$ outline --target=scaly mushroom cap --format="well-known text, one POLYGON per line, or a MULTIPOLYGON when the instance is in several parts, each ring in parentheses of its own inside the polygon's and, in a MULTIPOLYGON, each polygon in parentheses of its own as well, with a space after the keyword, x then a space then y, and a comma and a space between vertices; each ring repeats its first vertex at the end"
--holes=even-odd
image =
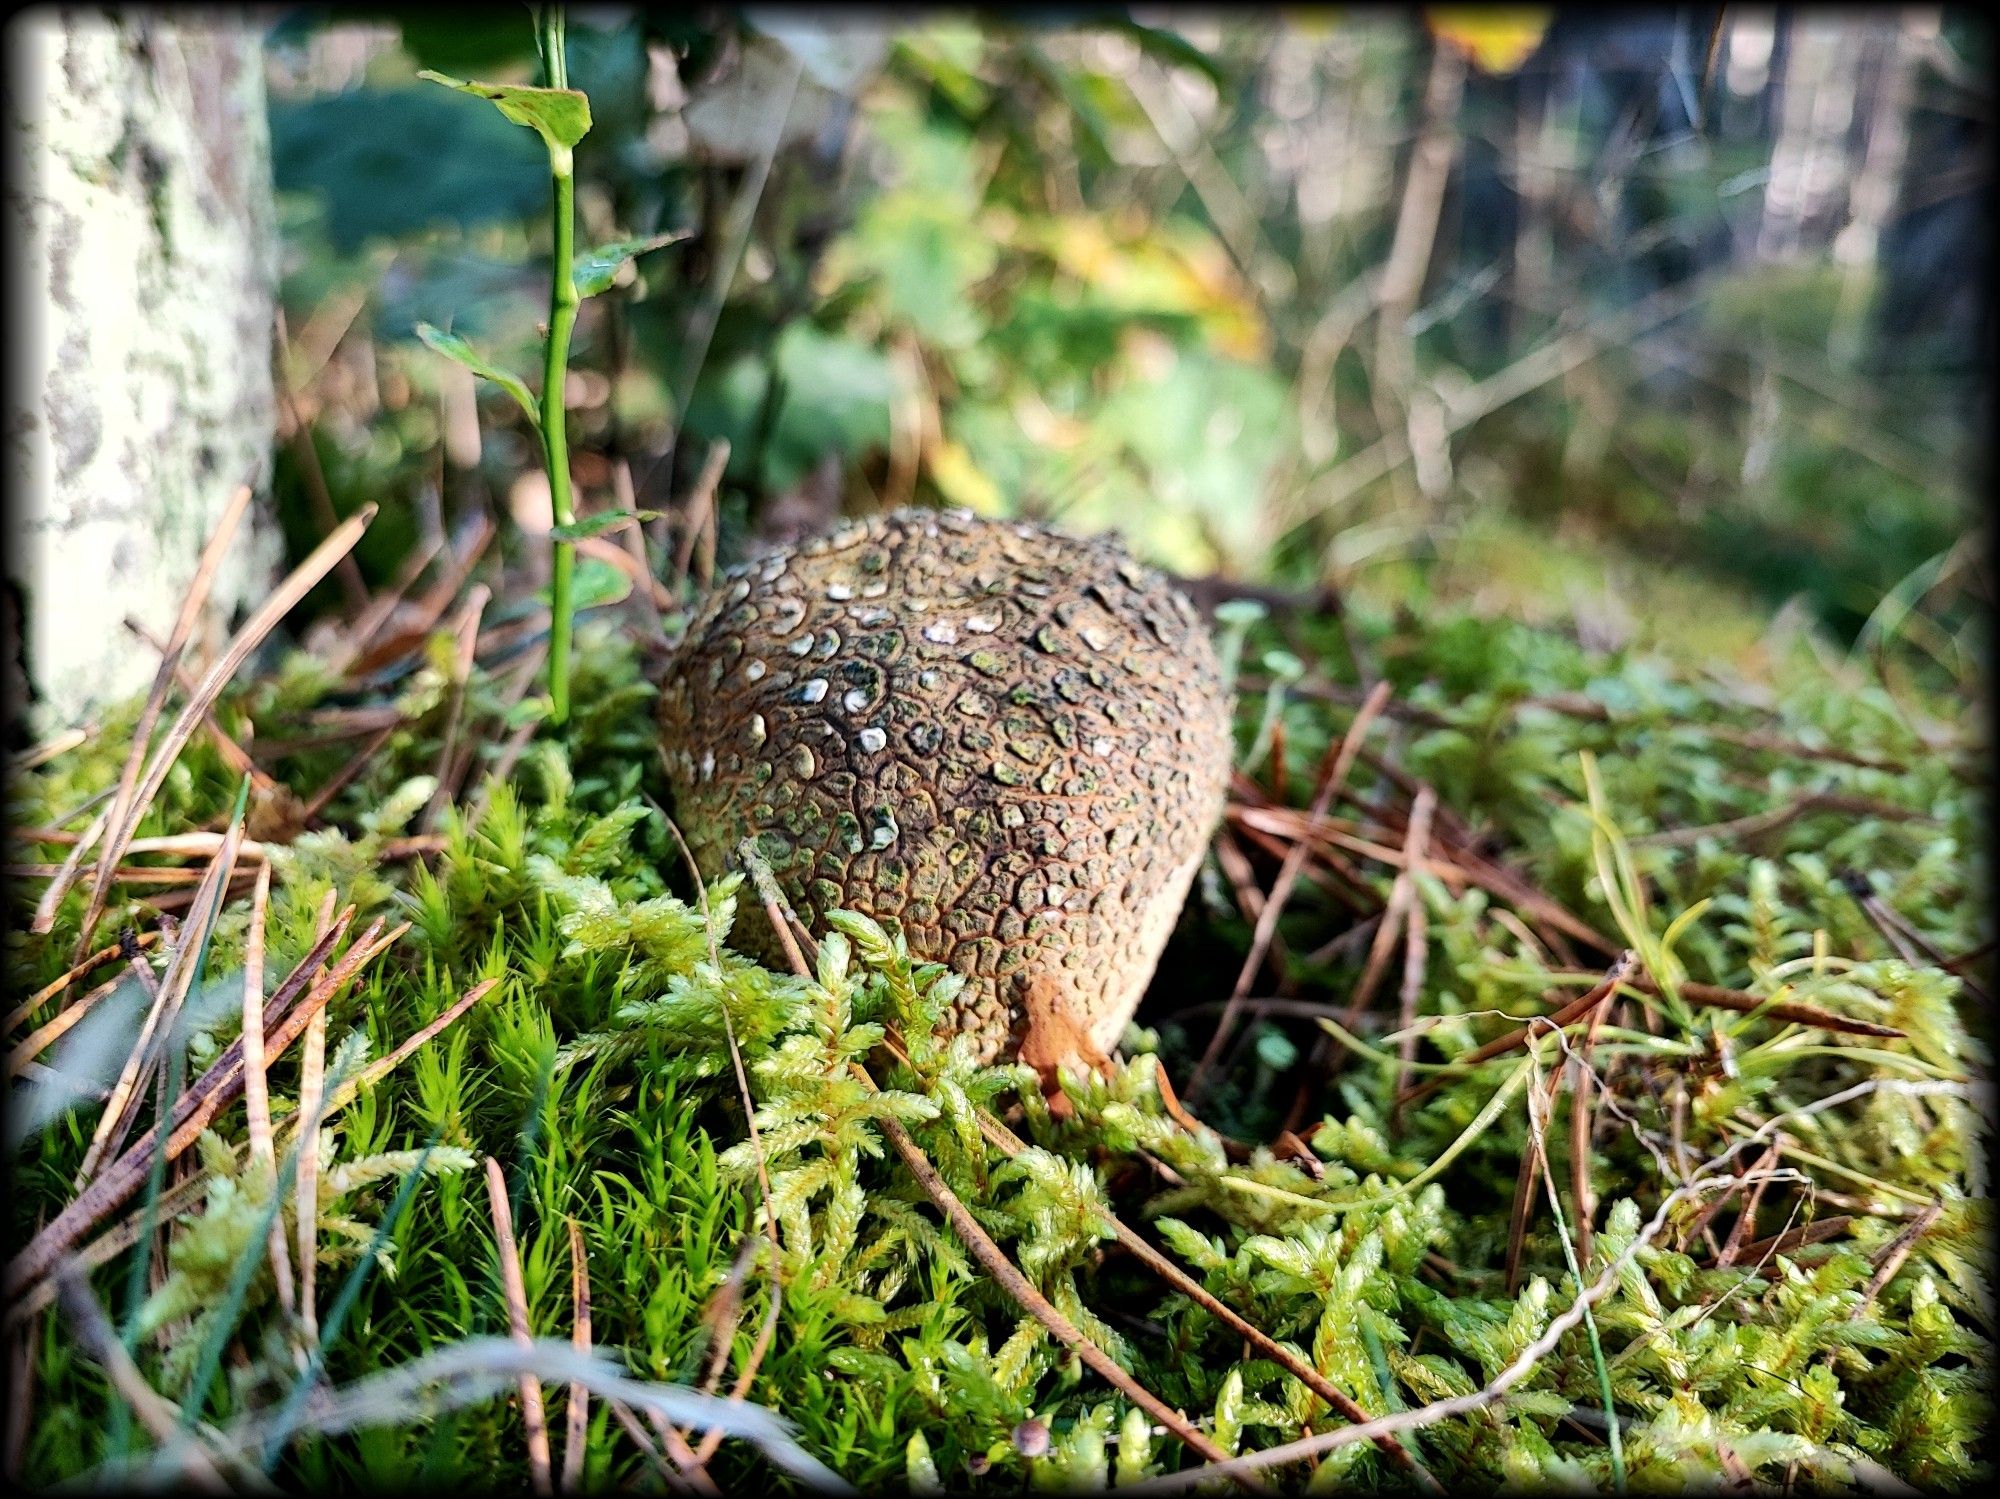
MULTIPOLYGON (((969 980, 948 1023, 976 1036, 983 1061, 1021 1047, 1031 1026, 1042 1031, 1035 1048, 1083 1057, 1115 1047, 1151 976, 1222 806, 1231 757, 1230 703, 1204 623, 1180 591, 1109 538, 1075 538, 1035 524, 983 520, 964 512, 897 511, 731 569, 696 613, 662 687, 661 722, 678 819, 706 878, 735 865, 740 840, 752 838, 805 923, 842 907, 899 923, 914 956, 947 964, 969 980)), ((735 940, 769 961, 780 957, 761 908, 744 901, 735 940)))

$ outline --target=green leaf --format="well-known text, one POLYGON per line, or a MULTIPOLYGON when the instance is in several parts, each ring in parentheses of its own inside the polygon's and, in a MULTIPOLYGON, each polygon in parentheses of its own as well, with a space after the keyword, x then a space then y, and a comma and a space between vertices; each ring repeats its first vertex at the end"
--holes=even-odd
POLYGON ((505 727, 510 730, 519 728, 526 724, 540 722, 546 719, 552 711, 552 703, 546 693, 524 699, 509 709, 504 720, 505 727))
POLYGON ((687 231, 677 231, 648 237, 615 241, 579 254, 573 264, 572 275, 579 297, 589 297, 608 290, 623 264, 640 255, 687 237, 687 231))
MULTIPOLYGON (((580 560, 573 576, 572 605, 575 611, 621 602, 630 594, 633 585, 631 577, 621 569, 598 558, 587 557, 580 560)), ((544 604, 553 604, 550 589, 545 588, 536 593, 537 600, 544 604)))
POLYGON ((514 398, 539 431, 540 419, 533 395, 520 378, 487 362, 465 339, 424 322, 415 324, 416 335, 430 348, 462 365, 476 375, 497 384, 514 398))
POLYGON ((615 529, 628 522, 658 519, 663 512, 648 510, 635 511, 619 509, 597 513, 565 524, 553 526, 549 534, 555 541, 572 542, 597 536, 615 529))
POLYGON ((518 85, 503 85, 463 80, 425 68, 419 77, 491 101, 507 119, 537 131, 542 136, 558 173, 569 171, 569 153, 588 132, 592 124, 588 98, 582 91, 518 85))

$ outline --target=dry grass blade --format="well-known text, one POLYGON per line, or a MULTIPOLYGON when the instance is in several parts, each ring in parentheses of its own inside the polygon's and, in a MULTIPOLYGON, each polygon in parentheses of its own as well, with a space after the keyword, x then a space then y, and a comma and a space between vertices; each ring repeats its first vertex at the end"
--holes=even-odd
MULTIPOLYGON (((1584 1018, 1605 1001, 1626 981, 1637 961, 1636 954, 1628 950, 1619 956, 1598 984, 1586 993, 1562 1006, 1550 1015, 1536 1017, 1529 1023, 1455 1060, 1455 1066, 1462 1069, 1478 1065, 1524 1045, 1533 1035, 1553 1029, 1560 1030, 1584 1018)), ((1399 1103, 1405 1108, 1413 1106, 1444 1085, 1446 1078, 1442 1074, 1400 1096, 1399 1103)))
MULTIPOLYGON (((688 580, 698 538, 710 538, 714 524, 714 498, 732 449, 726 439, 717 439, 711 445, 700 474, 684 508, 675 562, 674 590, 677 595, 688 580)), ((712 570, 712 560, 702 570, 701 584, 705 587, 712 570)), ((704 552, 704 559, 713 559, 713 541, 709 540, 704 552)))
MULTIPOLYGON (((1539 1199, 1533 1185, 1542 1168, 1545 1143, 1540 1128, 1532 1128, 1523 1148, 1510 1215, 1508 1240, 1504 1261, 1504 1284, 1507 1295, 1514 1296, 1518 1290, 1526 1233, 1539 1199)), ((1545 1118, 1552 1108, 1562 1075, 1559 1069, 1540 1083, 1544 1096, 1542 1114, 1545 1118)), ((1532 1124, 1537 1117, 1531 1107, 1529 1117, 1532 1124)))
MULTIPOLYGON (((498 1161, 489 1155, 485 1162, 490 1212, 495 1231, 511 1335, 517 1346, 531 1350, 533 1339, 504 1175, 498 1161)), ((549 1443, 540 1383, 532 1374, 522 1373, 519 1382, 532 1484, 536 1494, 553 1494, 549 1443)))
POLYGON ((302 1054, 300 1090, 294 1117, 299 1121, 295 1171, 295 1226, 297 1237, 297 1310, 301 1341, 310 1352, 318 1342, 316 1290, 319 1142, 318 1121, 324 1117, 323 1098, 326 1024, 325 1008, 316 1009, 308 1022, 302 1054))
POLYGON ((1887 1091, 1919 1095, 1948 1091, 1963 1096, 1957 1085, 1870 1080, 1777 1116, 1715 1157, 1660 1202, 1653 1215, 1578 1297, 1485 1386, 1468 1394, 1448 1397, 1356 1425, 1315 1434, 1229 1460, 1212 1469, 1168 1474, 1142 1481, 1122 1491, 1131 1495, 1177 1493, 1220 1474, 1245 1475, 1321 1455, 1354 1442, 1425 1427, 1449 1418, 1482 1410, 1500 1401, 1508 1390, 1532 1373, 1583 1320, 1593 1306, 1618 1287, 1628 1267, 1664 1232, 1678 1205, 1737 1180, 1734 1174, 1725 1176, 1722 1169, 1751 1146, 1765 1142, 1790 1120, 1826 1111, 1876 1092, 1887 1091))
MULTIPOLYGON (((668 639, 664 623, 665 612, 673 607, 674 599, 654 575, 646 543, 646 532, 643 523, 636 522, 623 527, 623 540, 629 556, 636 566, 640 587, 636 590, 649 606, 638 611, 648 639, 656 645, 664 646, 668 639)), ((629 462, 621 456, 611 463, 615 507, 635 514, 639 508, 629 462)))
POLYGON ((144 1076, 173 1044, 173 1028, 200 965, 200 959, 224 903, 229 880, 234 870, 243 830, 240 810, 196 893, 196 903, 204 911, 201 923, 184 926, 167 970, 95 1130, 74 1184, 79 1192, 87 1184, 108 1152, 122 1145, 133 1099, 144 1076))
POLYGON ((54 873, 38 903, 30 923, 30 933, 44 935, 52 929, 56 912, 62 900, 74 885, 84 860, 103 834, 111 819, 112 809, 108 808, 98 814, 77 839, 74 847, 54 873))
MULTIPOLYGON (((1755 995, 1744 991, 1685 980, 1676 987, 1681 999, 1694 1005, 1746 1014, 1757 1013, 1767 1018, 1815 1027, 1831 1032, 1871 1038, 1898 1039, 1906 1033, 1890 1025, 1844 1016, 1805 1003, 1755 995)), ((1623 981, 1625 986, 1645 996, 1658 996, 1658 985, 1649 975, 1633 974, 1623 981)), ((1551 974, 1550 978, 1574 980, 1593 977, 1582 973, 1562 972, 1551 974)))
MULTIPOLYGON (((921 1188, 946 1217, 961 1240, 996 1283, 1082 1361, 1209 1463, 1227 1462, 1229 1456, 1183 1415, 1162 1401, 1080 1331, 1029 1282, 979 1224, 899 1121, 886 1114, 877 1121, 921 1188)), ((872 1079, 859 1064, 849 1064, 853 1076, 873 1087, 872 1079)), ((1247 1474, 1236 1477, 1243 1486, 1260 1492, 1264 1487, 1247 1474)))
POLYGON ((365 676, 396 661, 421 646, 449 608, 497 533, 492 518, 480 513, 463 534, 462 543, 455 545, 439 578, 418 600, 411 604, 392 635, 361 652, 340 655, 335 663, 348 676, 365 676))
POLYGON ((58 1277, 58 1294, 83 1350, 98 1364, 112 1385, 155 1439, 165 1445, 171 1443, 182 1456, 182 1477, 203 1492, 227 1492, 229 1488, 205 1450, 187 1441, 180 1427, 181 1411, 152 1388, 131 1358, 80 1272, 66 1266, 58 1277))
MULTIPOLYGON (((351 549, 373 519, 376 507, 371 503, 335 530, 241 626, 219 659, 208 670, 163 739, 131 795, 116 797, 105 837, 105 848, 79 930, 76 952, 79 957, 86 952, 108 895, 111 873, 145 813, 192 734, 222 690, 252 652, 331 567, 351 549)), ((135 772, 146 737, 135 733, 135 753, 127 768, 135 772)), ((163 697, 167 680, 171 680, 171 663, 164 663, 157 691, 163 697)))
POLYGON ((337 1087, 327 1101, 327 1111, 332 1112, 342 1108, 361 1092, 373 1086, 421 1047, 426 1044, 497 988, 503 980, 496 978, 480 982, 434 1019, 397 1046, 395 1050, 374 1062, 337 1087))
MULTIPOLYGON (((199 558, 144 705, 134 727, 132 742, 107 814, 94 823, 72 858, 78 861, 89 846, 108 833, 113 840, 100 869, 118 863, 121 831, 126 840, 149 798, 137 794, 141 770, 178 661, 204 605, 228 545, 250 501, 251 489, 245 484, 232 495, 199 558)), ((108 891, 101 872, 87 905, 75 956, 82 957, 108 891)), ((32 930, 39 934, 50 930, 54 907, 66 892, 67 882, 60 877, 45 897, 46 913, 39 907, 32 930)))
POLYGON ((1840 1236, 1850 1229, 1855 1220, 1850 1215, 1835 1215, 1736 1247, 1733 1258, 1726 1263, 1750 1262, 1760 1264, 1772 1257, 1840 1236))
POLYGON ((606 1402, 614 1417, 646 1458, 649 1464, 667 1487, 676 1492, 690 1492, 691 1487, 668 1463, 629 1408, 616 1400, 606 1402))
MULTIPOLYGON (((1279 1364, 1349 1421, 1359 1423, 1370 1419, 1366 1411, 1309 1363, 1273 1339, 1216 1296, 1101 1203, 1097 1211, 1122 1244, 1176 1290, 1190 1298, 1254 1346, 1260 1354, 1279 1364)), ((1384 1436, 1376 1444, 1427 1492, 1443 1492, 1435 1479, 1394 1437, 1384 1436)), ((982 1108, 975 1115, 984 1138, 1012 1159, 1028 1147, 1013 1131, 982 1108)), ((909 1059, 891 1038, 890 1047, 906 1065, 909 1059)), ((1199 1128, 1193 1121, 1185 1121, 1183 1127, 1199 1128)), ((1159 1076, 1164 1088, 1166 1081, 1163 1069, 1159 1076)), ((1170 1089, 1164 1089, 1163 1100, 1170 1095, 1170 1089)))
MULTIPOLYGON (((1310 853, 1310 837, 1302 834, 1287 853, 1258 916, 1249 948, 1228 1002, 1188 1084, 1190 1097, 1196 1094, 1234 1027, 1240 1007, 1265 959, 1280 916, 1310 853)), ((1389 699, 1390 686, 1379 682, 1357 712, 1345 736, 1323 765, 1318 788, 1306 817, 1307 830, 1315 828, 1346 781, 1366 733, 1389 699)))
MULTIPOLYGON (((50 1272, 60 1257, 94 1225, 143 1186, 151 1161, 155 1138, 150 1134, 129 1148, 9 1261, 0 1290, 11 1299, 50 1272)), ((314 977, 328 950, 345 931, 352 911, 343 915, 265 1006, 267 1058, 279 1056, 302 1034, 311 1015, 317 1013, 353 975, 407 931, 407 923, 381 936, 379 919, 337 964, 314 977)), ((166 1157, 170 1161, 182 1154, 242 1087, 243 1064, 239 1037, 177 1101, 171 1115, 166 1157)))
POLYGON ((14 754, 11 758, 12 773, 19 774, 36 768, 85 743, 98 732, 98 725, 93 721, 67 729, 40 744, 14 754))
MULTIPOLYGON (((246 940, 243 980, 241 1041, 249 1158, 253 1166, 275 1183, 277 1168, 266 1073, 263 981, 270 870, 268 864, 259 870, 252 897, 252 910, 246 940)), ((281 1221, 273 1217, 267 1246, 280 1307, 296 1310, 297 1298, 281 1221)))
MULTIPOLYGON (((570 1383, 567 1395, 563 1465, 560 1486, 563 1492, 576 1494, 580 1489, 583 1475, 588 1416, 588 1387, 579 1381, 570 1383)), ((586 1249, 581 1228, 573 1217, 567 1220, 572 1278, 572 1345, 579 1354, 588 1355, 592 1349, 591 1306, 586 1249)))
POLYGON ((392 616, 409 590, 444 547, 445 539, 441 533, 427 536, 411 553, 385 588, 381 589, 348 629, 345 639, 328 664, 336 671, 344 671, 347 664, 370 643, 392 616))
MULTIPOLYGON (((1085 1363, 1165 1426, 1190 1448, 1211 1463, 1228 1456, 1184 1417, 1155 1396, 1069 1322, 1018 1270, 969 1212, 898 1120, 886 1115, 877 1121, 924 1191, 952 1225, 961 1241, 1002 1288, 1085 1363)), ((759 891, 771 924, 782 940, 794 971, 802 977, 812 976, 784 914, 784 899, 770 870, 751 842, 745 840, 738 850, 759 891)), ((878 1090, 871 1075, 858 1063, 849 1063, 850 1074, 872 1091, 878 1090)), ((1254 1481, 1240 1480, 1246 1488, 1261 1489, 1254 1481)))
MULTIPOLYGON (((1425 977, 1428 951, 1427 911, 1417 887, 1415 873, 1425 862, 1436 797, 1429 785, 1420 788, 1408 820, 1404 847, 1405 865, 1398 879, 1404 885, 1403 918, 1405 937, 1405 965, 1399 997, 1399 1065, 1392 1093, 1401 1095, 1414 1062, 1418 1038, 1414 1028, 1419 997, 1425 977)), ((1391 1116, 1400 1125, 1399 1111, 1391 1116)))
POLYGON ((453 798, 458 778, 455 766, 466 689, 472 670, 480 622, 492 591, 483 583, 472 588, 460 617, 457 629, 451 691, 436 773, 436 788, 418 823, 418 831, 428 831, 453 798))
POLYGON ((1939 1201, 1931 1204, 1893 1241, 1877 1254, 1875 1270, 1863 1298, 1864 1305, 1872 1304, 1902 1267, 1919 1242, 1944 1214, 1944 1204, 1939 1201))
POLYGON ((116 957, 127 958, 159 941, 160 933, 156 930, 143 933, 130 934, 92 954, 32 995, 12 1011, 0 1025, 0 1030, 11 1031, 24 1022, 43 1006, 66 991, 74 983, 116 957))
POLYGON ((376 756, 403 725, 400 719, 377 730, 369 743, 346 761, 304 804, 299 815, 301 821, 310 824, 321 815, 334 798, 363 774, 376 756))
POLYGON ((1592 1064, 1600 1030, 1615 1006, 1615 1000, 1592 1008, 1579 1052, 1567 1062, 1572 1082, 1570 1115, 1572 1190, 1575 1207, 1576 1250, 1581 1261, 1588 1264, 1592 1252, 1596 1204, 1590 1181, 1591 1150, 1595 1132, 1598 1077, 1592 1064))
POLYGON ((1355 1027, 1373 999, 1388 971, 1388 965, 1402 932, 1402 927, 1407 915, 1411 887, 1407 871, 1402 871, 1392 884, 1390 894, 1372 939, 1362 972, 1342 1016, 1342 1025, 1351 1030, 1355 1027))
MULTIPOLYGON (((249 775, 260 796, 277 795, 280 789, 275 781, 255 763, 250 754, 216 719, 212 709, 203 715, 203 724, 222 759, 233 775, 249 775)), ((166 645, 137 621, 128 616, 123 622, 127 629, 164 657, 166 645)), ((182 664, 176 661, 173 672, 175 684, 185 693, 192 693, 196 686, 195 680, 182 664)))
MULTIPOLYGON (((32 1059, 52 1045, 90 1013, 100 1001, 116 991, 126 979, 124 975, 99 985, 26 1037, 9 1052, 4 1065, 4 1076, 10 1079, 25 1072, 32 1059)), ((134 963, 143 961, 135 956, 134 963)))
MULTIPOLYGON (((755 1160, 766 1235, 771 1249, 770 1298, 765 1319, 752 1350, 733 1388, 733 1398, 744 1399, 774 1336, 782 1299, 782 1247, 756 1108, 731 1015, 725 1004, 722 1011, 733 1071, 755 1160)), ((661 814, 695 881, 704 915, 705 932, 711 961, 720 971, 720 955, 713 922, 707 919, 708 891, 696 860, 676 823, 661 814)), ((701 1483, 709 1483, 704 1467, 719 1445, 722 1433, 711 1430, 691 1455, 693 1468, 678 1455, 685 1449, 684 1435, 669 1428, 661 1435, 684 1472, 691 1471, 701 1483)), ((776 918, 775 901, 782 901, 768 868, 746 841, 744 856, 750 863, 768 914, 776 918)), ((780 927, 796 970, 804 976, 804 960, 786 927, 780 927)), ((716 1353, 725 1359, 734 1332, 719 1336, 716 1353)), ((711 1374, 719 1373, 720 1361, 711 1366, 711 1374)))

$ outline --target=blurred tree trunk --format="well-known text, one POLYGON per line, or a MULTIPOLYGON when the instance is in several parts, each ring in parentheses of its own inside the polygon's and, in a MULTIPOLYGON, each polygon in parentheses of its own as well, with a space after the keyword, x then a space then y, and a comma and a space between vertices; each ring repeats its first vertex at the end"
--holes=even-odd
MULTIPOLYGON (((274 416, 270 347, 277 256, 259 34, 254 21, 217 12, 47 10, 10 22, 10 54, 18 61, 9 110, 20 185, 10 203, 21 248, 19 305, 32 323, 10 427, 22 437, 9 457, 23 502, 11 520, 6 616, 7 682, 14 702, 30 689, 39 729, 77 720, 95 704, 145 689, 158 663, 122 625, 128 615, 164 634, 218 513, 239 485, 268 480, 274 416)), ((279 536, 254 507, 216 580, 210 618, 220 624, 269 582, 279 536)))

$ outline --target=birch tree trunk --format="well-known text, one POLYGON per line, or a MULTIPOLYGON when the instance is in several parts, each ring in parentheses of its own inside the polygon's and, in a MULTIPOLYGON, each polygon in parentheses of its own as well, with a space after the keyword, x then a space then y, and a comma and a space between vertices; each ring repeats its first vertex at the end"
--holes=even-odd
MULTIPOLYGON (((254 20, 211 10, 38 11, 10 23, 9 148, 15 153, 10 236, 21 249, 11 277, 29 324, 9 410, 14 508, 7 580, 7 684, 16 703, 25 689, 37 731, 72 723, 106 701, 145 690, 158 660, 122 623, 127 616, 164 635, 218 512, 241 483, 262 487, 269 477, 274 413, 270 350, 276 259, 260 40, 254 20)), ((215 583, 209 617, 216 628, 267 584, 278 550, 277 528, 252 509, 215 583)))

